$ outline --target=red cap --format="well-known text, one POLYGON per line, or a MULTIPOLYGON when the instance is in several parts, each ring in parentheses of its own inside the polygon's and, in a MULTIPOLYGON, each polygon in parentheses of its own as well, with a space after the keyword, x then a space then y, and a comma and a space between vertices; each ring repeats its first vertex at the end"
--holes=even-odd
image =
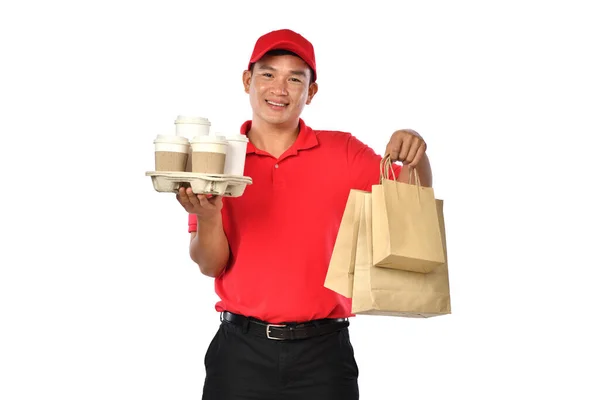
POLYGON ((293 52, 306 62, 313 71, 314 79, 316 82, 316 63, 313 45, 305 38, 299 34, 289 29, 283 29, 270 32, 260 37, 256 43, 251 57, 249 62, 248 69, 254 63, 261 59, 268 51, 275 50, 285 50, 293 52))

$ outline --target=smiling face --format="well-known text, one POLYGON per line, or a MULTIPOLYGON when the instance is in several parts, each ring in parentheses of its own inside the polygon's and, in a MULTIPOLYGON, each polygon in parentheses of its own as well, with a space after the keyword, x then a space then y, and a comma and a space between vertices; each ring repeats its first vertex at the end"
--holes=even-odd
POLYGON ((249 94, 251 106, 253 110, 253 119, 254 123, 296 128, 300 115, 305 105, 309 104, 319 88, 315 82, 311 83, 311 69, 302 59, 294 55, 267 55, 253 65, 252 71, 244 71, 243 80, 245 91, 249 94))

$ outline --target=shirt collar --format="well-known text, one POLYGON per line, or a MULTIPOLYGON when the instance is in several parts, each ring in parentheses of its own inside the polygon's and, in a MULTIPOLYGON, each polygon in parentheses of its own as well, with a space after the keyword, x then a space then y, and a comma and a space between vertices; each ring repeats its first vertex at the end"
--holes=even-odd
MULTIPOLYGON (((295 155, 299 150, 303 150, 311 148, 317 146, 319 143, 317 137, 315 133, 311 128, 306 125, 304 121, 300 117, 299 122, 300 130, 298 136, 290 149, 290 152, 295 155)), ((251 129, 252 121, 248 120, 241 125, 240 133, 246 136, 250 129, 251 129)), ((246 154, 261 152, 250 142, 248 142, 246 154)))

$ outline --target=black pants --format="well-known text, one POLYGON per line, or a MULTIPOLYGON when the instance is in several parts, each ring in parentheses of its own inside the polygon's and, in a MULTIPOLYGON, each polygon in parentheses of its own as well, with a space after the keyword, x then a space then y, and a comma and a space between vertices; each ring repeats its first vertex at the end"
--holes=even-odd
POLYGON ((358 369, 349 337, 348 328, 332 333, 300 340, 280 341, 260 337, 244 332, 242 328, 224 321, 210 344, 205 357, 206 377, 202 400, 272 400, 355 400, 359 398, 358 383, 358 369))

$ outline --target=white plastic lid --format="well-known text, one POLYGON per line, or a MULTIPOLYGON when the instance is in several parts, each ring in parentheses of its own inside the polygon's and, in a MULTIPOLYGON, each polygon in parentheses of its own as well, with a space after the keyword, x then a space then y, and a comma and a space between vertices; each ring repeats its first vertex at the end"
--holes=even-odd
POLYGON ((175 124, 186 123, 194 124, 211 125, 210 121, 206 118, 202 117, 194 117, 190 116, 178 115, 176 121, 175 119, 175 124))
POLYGON ((223 137, 222 136, 210 135, 198 135, 193 138, 192 137, 191 143, 208 143, 223 144, 227 144, 227 140, 223 137))
POLYGON ((157 135, 156 140, 155 138, 154 143, 168 143, 185 144, 189 144, 189 140, 186 137, 174 135, 157 135))
POLYGON ((225 139, 229 141, 236 141, 245 142, 249 142, 249 140, 247 136, 242 134, 231 134, 227 135, 224 135, 225 139))

